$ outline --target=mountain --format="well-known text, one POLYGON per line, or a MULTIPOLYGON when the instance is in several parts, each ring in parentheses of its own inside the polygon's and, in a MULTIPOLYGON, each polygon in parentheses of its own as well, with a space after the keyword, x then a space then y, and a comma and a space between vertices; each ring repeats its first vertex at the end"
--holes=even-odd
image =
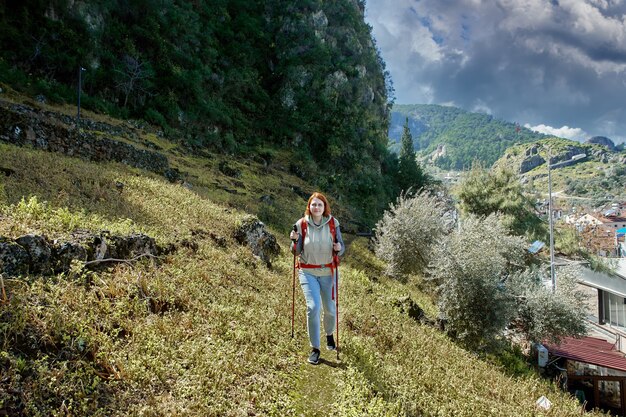
POLYGON ((481 113, 472 113, 454 107, 435 105, 396 105, 392 107, 389 135, 392 142, 398 143, 402 133, 402 128, 407 118, 413 139, 415 148, 422 157, 442 168, 459 170, 469 167, 475 159, 489 166, 502 156, 507 148, 515 144, 536 141, 546 136, 512 123, 496 119, 489 115, 481 113))
POLYGON ((611 141, 596 140, 585 143, 554 137, 535 142, 516 145, 506 150, 504 154, 493 166, 506 166, 519 173, 523 182, 532 184, 533 187, 543 192, 547 192, 547 164, 548 158, 554 166, 551 173, 553 192, 558 193, 559 198, 570 199, 572 203, 580 203, 593 207, 611 201, 626 201, 626 153, 622 146, 610 148, 611 141))
POLYGON ((351 201, 371 224, 395 196, 393 157, 387 151, 388 104, 387 99, 388 76, 364 18, 364 2, 356 0, 257 1, 239 0, 191 1, 176 0, 106 1, 89 0, 79 1, 0 1, 0 89, 25 93, 43 103, 75 105, 78 79, 82 80, 81 104, 83 108, 124 119, 140 119, 160 128, 162 136, 196 151, 209 149, 231 154, 263 153, 265 148, 289 149, 295 154, 293 170, 326 191, 351 201))

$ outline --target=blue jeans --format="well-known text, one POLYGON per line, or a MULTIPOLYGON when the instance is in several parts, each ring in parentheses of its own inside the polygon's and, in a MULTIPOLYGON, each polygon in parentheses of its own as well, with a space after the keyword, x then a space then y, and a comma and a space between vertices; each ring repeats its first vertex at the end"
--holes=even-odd
POLYGON ((306 300, 307 308, 307 328, 311 347, 320 349, 320 323, 321 307, 323 307, 324 313, 324 329, 327 335, 333 334, 335 327, 336 310, 335 306, 335 302, 332 297, 334 280, 334 277, 328 276, 319 277, 306 272, 302 268, 299 272, 299 280, 306 300))

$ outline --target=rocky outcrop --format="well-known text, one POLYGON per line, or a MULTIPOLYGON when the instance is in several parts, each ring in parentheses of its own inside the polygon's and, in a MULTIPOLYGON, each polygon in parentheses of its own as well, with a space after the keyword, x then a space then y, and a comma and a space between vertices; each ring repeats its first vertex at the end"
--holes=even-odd
POLYGON ((235 240, 241 244, 245 244, 251 248, 253 254, 259 257, 265 262, 268 267, 271 267, 271 260, 280 253, 280 247, 277 242, 275 236, 270 233, 266 230, 265 225, 254 216, 247 216, 242 222, 240 226, 235 230, 234 235, 235 240))
POLYGON ((545 159, 538 154, 534 154, 534 155, 527 157, 521 162, 519 172, 521 174, 528 172, 541 165, 545 163, 545 159))
MULTIPOLYGON (((57 115, 53 117, 47 113, 24 105, 0 101, 0 141, 19 146, 31 146, 35 148, 83 158, 96 162, 113 161, 154 172, 164 174, 170 170, 167 158, 154 150, 140 149, 130 144, 112 139, 103 135, 73 128, 71 124, 64 123, 74 121, 68 116, 57 115)), ((81 124, 90 123, 94 129, 103 128, 97 122, 82 120, 81 124)), ((117 134, 128 136, 127 131, 122 129, 117 134)))
POLYGON ((28 254, 24 248, 18 244, 10 240, 0 236, 0 273, 6 276, 18 276, 26 273, 28 269, 28 261, 29 257, 28 254))
POLYGON ((610 151, 615 153, 616 149, 614 142, 610 139, 606 137, 600 136, 594 136, 586 141, 586 143, 593 144, 598 144, 606 147, 610 151))
POLYGON ((45 236, 30 234, 19 237, 13 240, 0 236, 0 274, 9 277, 31 274, 36 275, 49 275, 69 271, 73 260, 87 263, 94 267, 109 260, 129 260, 142 255, 156 256, 162 251, 156 244, 153 238, 143 234, 134 234, 127 236, 112 235, 106 231, 96 234, 85 231, 75 231, 68 241, 51 241, 45 236))
MULTIPOLYGON (((550 164, 553 165, 558 164, 562 162, 570 160, 577 155, 586 154, 586 148, 581 147, 577 146, 567 146, 566 149, 559 151, 559 153, 550 157, 550 164)), ((570 164, 564 164, 564 167, 570 164)))

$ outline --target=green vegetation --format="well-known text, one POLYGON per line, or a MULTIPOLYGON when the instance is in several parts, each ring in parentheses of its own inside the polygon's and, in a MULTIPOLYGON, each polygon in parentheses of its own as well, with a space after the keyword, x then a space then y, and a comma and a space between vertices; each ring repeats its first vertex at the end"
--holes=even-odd
MULTIPOLYGON (((341 270, 341 362, 336 365, 334 355, 322 354, 328 365, 307 366, 306 330, 300 325, 305 308, 298 298, 296 338, 290 339, 291 255, 285 251, 270 270, 230 236, 245 212, 207 198, 211 194, 226 200, 217 188, 194 186, 191 190, 148 173, 117 164, 96 164, 43 152, 0 144, 0 165, 15 172, 0 179, 6 198, 1 207, 0 235, 14 238, 25 233, 45 233, 50 239, 63 238, 76 228, 98 231, 103 227, 122 233, 143 231, 155 237, 160 245, 185 237, 195 239, 197 250, 183 248, 162 258, 157 266, 150 263, 120 264, 100 273, 75 269, 66 275, 4 279, 7 298, 0 300, 0 409, 11 415, 37 416, 50 415, 300 415, 325 415, 330 408, 338 416, 373 415, 535 415, 534 401, 544 394, 554 403, 548 415, 579 416, 577 401, 530 373, 517 378, 452 344, 442 333, 415 320, 404 306, 412 300, 432 319, 438 311, 428 295, 419 291, 413 276, 404 284, 380 273, 386 266, 371 254, 364 239, 353 240, 341 270), (311 381, 322 381, 327 391, 311 390, 311 381), (212 234, 225 239, 224 245, 208 236, 212 234), (114 181, 125 183, 120 193, 114 181)), ((281 195, 281 181, 272 177, 285 173, 254 174, 262 165, 251 161, 242 176, 245 190, 249 179, 264 180, 271 195, 281 195)), ((289 245, 285 232, 277 235, 283 249, 289 245)), ((291 205, 299 209, 304 202, 292 194, 291 205)), ((254 208, 255 195, 239 196, 241 206, 245 197, 254 208)), ((283 180, 297 182, 294 176, 283 180)))
POLYGON ((544 224, 536 214, 533 201, 528 197, 516 174, 507 167, 498 167, 487 170, 475 164, 458 187, 458 195, 461 208, 464 212, 479 216, 485 217, 493 213, 499 213, 505 216, 504 220, 512 232, 518 235, 528 235, 531 239, 544 238, 547 232, 544 224))
POLYGON ((423 274, 433 259, 433 252, 437 242, 454 226, 450 215, 453 209, 450 203, 425 191, 412 197, 406 196, 399 197, 396 203, 391 205, 376 226, 376 234, 375 249, 376 255, 386 263, 385 273, 396 278, 401 278, 409 274, 423 274), (451 220, 446 224, 445 218, 451 220))
POLYGON ((387 151, 388 99, 389 80, 383 62, 372 41, 370 28, 363 20, 364 3, 350 0, 327 2, 321 0, 252 2, 244 0, 229 0, 188 2, 180 0, 127 2, 120 0, 71 2, 55 0, 51 1, 9 1, 0 3, 0 83, 4 86, 51 103, 75 103, 79 67, 84 67, 82 105, 85 109, 118 117, 141 119, 159 127, 170 140, 183 143, 195 153, 207 148, 230 154, 257 153, 264 149, 290 150, 293 172, 330 194, 340 196, 357 210, 362 220, 371 227, 386 206, 399 194, 396 158, 387 151))
MULTIPOLYGON (((567 206, 579 199, 585 204, 596 206, 615 200, 626 200, 626 170, 622 161, 626 156, 623 150, 616 152, 610 152, 603 146, 596 144, 581 143, 561 138, 550 138, 541 141, 513 146, 507 150, 502 158, 493 165, 500 166, 515 170, 520 166, 530 148, 536 148, 539 154, 546 161, 548 157, 548 149, 553 159, 553 164, 569 159, 576 154, 584 153, 588 156, 573 165, 559 167, 551 172, 553 192, 557 201, 567 206), (573 200, 568 202, 569 197, 573 200)), ((544 193, 548 192, 547 175, 547 167, 544 163, 523 174, 525 178, 531 181, 533 186, 544 193)))
MULTIPOLYGON (((515 330, 526 341, 559 340, 566 336, 579 336, 585 334, 584 294, 575 288, 575 274, 570 272, 568 281, 555 294, 543 286, 541 273, 528 265, 529 261, 525 256, 527 244, 524 238, 510 233, 510 219, 499 211, 479 215, 471 212, 462 217, 456 226, 452 207, 441 198, 422 193, 414 197, 401 197, 396 205, 392 205, 377 225, 376 254, 388 263, 385 272, 396 279, 416 274, 422 277, 422 287, 426 287, 429 281, 434 283, 439 315, 448 335, 473 351, 498 351, 505 340, 502 336, 505 329, 515 330)), ((480 200, 478 190, 465 187, 464 198, 473 201, 480 200)))
MULTIPOLYGON (((0 311, 0 414, 24 416, 299 415, 377 416, 416 415, 538 415, 534 402, 544 394, 554 403, 548 415, 573 416, 580 412, 577 402, 531 371, 523 372, 515 354, 481 358, 462 349, 431 325, 442 308, 423 277, 429 254, 425 253, 422 262, 397 269, 403 280, 386 277, 397 258, 376 259, 364 239, 353 239, 341 271, 341 362, 324 354, 325 364, 315 368, 306 365, 306 330, 298 325, 295 338, 289 338, 292 259, 286 232, 303 211, 305 196, 319 188, 333 196, 331 204, 346 230, 373 224, 390 201, 419 174, 409 139, 400 159, 387 151, 389 79, 363 18, 364 2, 348 0, 329 2, 320 0, 251 2, 231 0, 185 2, 181 0, 32 1, 0 3, 0 82, 3 98, 72 116, 79 67, 85 67, 82 102, 87 116, 108 119, 112 116, 137 119, 125 123, 159 126, 120 141, 156 144, 183 179, 173 184, 158 175, 115 163, 95 163, 0 143, 0 236, 13 239, 28 233, 44 234, 49 240, 68 239, 76 231, 149 234, 163 247, 177 247, 152 262, 142 259, 94 271, 75 260, 69 273, 2 278, 0 311), (234 240, 233 233, 249 212, 264 220, 284 250, 271 268, 234 240)), ((431 210, 432 229, 419 229, 418 243, 441 233, 441 212, 431 210)), ((460 163, 453 147, 447 157, 460 163)), ((297 323, 305 309, 299 299, 297 323)))
POLYGON ((476 159, 487 166, 491 166, 496 160, 502 156, 507 148, 517 143, 525 143, 539 140, 545 136, 515 124, 495 119, 490 115, 479 113, 471 113, 454 107, 434 105, 394 105, 392 111, 391 138, 396 141, 400 138, 392 133, 400 131, 399 127, 407 117, 415 140, 415 147, 423 156, 430 155, 440 145, 445 145, 445 155, 438 158, 434 161, 436 165, 442 168, 460 170, 469 168, 476 159))
POLYGON ((408 124, 408 117, 403 128, 403 134, 401 140, 401 146, 398 161, 398 181, 401 191, 405 193, 411 192, 416 193, 424 186, 430 182, 432 182, 424 172, 416 160, 416 156, 412 136, 408 124))

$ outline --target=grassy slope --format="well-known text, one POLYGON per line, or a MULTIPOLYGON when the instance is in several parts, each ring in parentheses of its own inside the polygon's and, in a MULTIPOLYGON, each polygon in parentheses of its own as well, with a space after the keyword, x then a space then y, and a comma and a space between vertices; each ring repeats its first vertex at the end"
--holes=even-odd
MULTIPOLYGON (((47 279, 4 280, 11 301, 0 303, 0 408, 26 415, 120 415, 154 416, 213 415, 328 415, 331 409, 338 416, 386 415, 467 416, 538 415, 533 402, 544 394, 555 404, 546 415, 573 416, 581 413, 575 401, 534 377, 514 378, 461 350, 432 328, 421 326, 392 305, 399 298, 408 294, 432 315, 435 310, 415 287, 380 278, 381 264, 366 251, 364 241, 355 240, 341 269, 341 363, 331 354, 323 352, 324 364, 315 368, 305 364, 307 348, 303 302, 297 293, 296 338, 290 339, 291 257, 285 250, 271 271, 229 237, 244 212, 225 205, 228 196, 216 188, 195 186, 192 191, 150 174, 118 164, 92 164, 84 161, 0 144, 0 166, 16 172, 2 179, 0 235, 14 237, 27 232, 45 233, 51 238, 63 237, 76 228, 120 232, 145 231, 163 244, 189 236, 198 229, 228 238, 224 248, 208 237, 196 236, 198 251, 181 249, 156 267, 150 264, 121 265, 101 274, 74 273, 47 279), (115 180, 126 184, 121 194, 115 189, 115 180), (38 196, 19 205, 22 196, 38 196)), ((196 184, 210 184, 213 178, 221 179, 213 160, 181 159, 197 175, 196 184)), ((298 183, 282 172, 262 177, 266 192, 286 196, 284 182, 298 183)), ((255 186, 245 185, 254 191, 241 193, 235 206, 258 208, 255 186)), ((258 164, 242 163, 242 181, 260 181, 258 164)), ((304 203, 292 196, 292 210, 281 211, 292 222, 304 203)), ((283 249, 289 245, 284 233, 277 234, 283 249)))

